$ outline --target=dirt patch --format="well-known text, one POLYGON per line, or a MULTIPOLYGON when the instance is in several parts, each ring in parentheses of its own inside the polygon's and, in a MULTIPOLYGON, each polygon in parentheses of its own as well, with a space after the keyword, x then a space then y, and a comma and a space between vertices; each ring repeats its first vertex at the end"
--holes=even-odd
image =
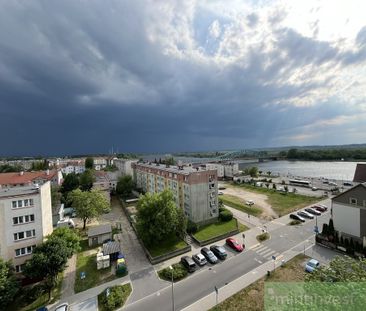
POLYGON ((226 189, 221 191, 225 194, 233 195, 234 196, 238 197, 244 201, 253 200, 257 206, 261 208, 262 209, 262 213, 259 217, 268 221, 279 217, 278 216, 277 213, 273 210, 271 205, 267 203, 267 199, 268 199, 266 195, 247 191, 243 189, 237 188, 232 188, 227 186, 229 185, 225 185, 226 189))

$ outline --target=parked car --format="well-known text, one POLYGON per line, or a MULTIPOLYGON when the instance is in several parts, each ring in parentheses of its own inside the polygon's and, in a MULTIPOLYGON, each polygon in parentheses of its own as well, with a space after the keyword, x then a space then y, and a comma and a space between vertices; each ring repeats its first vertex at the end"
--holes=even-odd
POLYGON ((352 186, 354 185, 350 182, 344 182, 343 185, 346 186, 352 186))
POLYGON ((295 214, 291 214, 288 216, 292 219, 302 221, 300 222, 305 222, 305 219, 299 215, 295 214))
POLYGON ((314 186, 310 189, 313 191, 317 191, 318 189, 318 188, 314 186))
POLYGON ((69 309, 69 305, 68 303, 64 303, 60 305, 55 308, 55 311, 68 311, 69 309))
POLYGON ((323 183, 324 184, 329 184, 329 181, 328 180, 324 180, 323 183))
POLYGON ((192 258, 198 266, 203 266, 207 264, 207 260, 206 259, 202 254, 199 253, 194 255, 193 254, 192 258))
POLYGON ((248 206, 254 205, 254 201, 252 200, 248 200, 247 202, 246 200, 246 205, 250 205, 248 206))
POLYGON ((329 182, 329 185, 334 186, 338 186, 337 183, 333 182, 329 182))
POLYGON ((314 219, 314 216, 311 214, 305 211, 301 211, 297 212, 297 215, 301 216, 301 217, 310 219, 314 219))
POLYGON ((315 260, 316 259, 312 259, 307 262, 305 267, 305 271, 311 273, 320 266, 320 265, 319 261, 315 260))
POLYGON ((305 211, 313 215, 320 216, 321 214, 321 212, 317 210, 310 208, 305 208, 305 211))
POLYGON ((214 245, 210 247, 210 249, 215 255, 217 257, 222 260, 225 260, 227 256, 227 254, 224 248, 224 247, 216 245, 214 245))
POLYGON ((312 207, 314 209, 320 212, 324 212, 327 211, 327 207, 326 207, 322 205, 316 205, 312 207))
POLYGON ((224 195, 224 194, 221 190, 220 192, 219 190, 218 195, 224 195))
POLYGON ((212 264, 216 264, 218 261, 217 257, 216 257, 212 251, 205 247, 201 249, 201 252, 202 254, 207 260, 209 262, 212 264))
POLYGON ((233 249, 238 252, 242 252, 244 250, 245 246, 244 244, 240 244, 233 238, 227 238, 226 240, 226 244, 233 249))
POLYGON ((189 272, 194 272, 196 269, 196 265, 194 261, 193 261, 191 257, 187 256, 183 256, 182 258, 181 256, 181 262, 184 267, 185 265, 185 267, 188 271, 189 272))

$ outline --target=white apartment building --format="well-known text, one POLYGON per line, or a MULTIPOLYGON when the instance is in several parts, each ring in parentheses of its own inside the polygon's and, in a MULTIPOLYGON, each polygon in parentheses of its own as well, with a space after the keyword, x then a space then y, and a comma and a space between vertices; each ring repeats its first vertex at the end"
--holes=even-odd
POLYGON ((50 182, 47 182, 40 186, 26 186, 0 189, 0 257, 7 261, 11 259, 17 272, 22 272, 25 262, 29 259, 35 246, 43 242, 44 238, 53 232, 50 182))
POLYGON ((128 175, 133 176, 133 172, 132 165, 133 163, 137 163, 138 162, 137 158, 136 160, 126 159, 114 159, 113 162, 113 164, 117 167, 120 174, 122 176, 128 175))
POLYGON ((237 163, 206 163, 206 169, 212 170, 216 169, 218 178, 228 178, 233 179, 233 177, 239 173, 239 164, 237 163))
POLYGON ((137 186, 146 192, 159 193, 167 189, 171 190, 177 207, 183 209, 186 216, 193 222, 202 224, 212 222, 216 220, 219 214, 218 207, 218 193, 217 170, 208 170, 200 168, 170 166, 170 167, 153 163, 136 163, 132 165, 134 172, 134 179, 137 186))
POLYGON ((92 159, 94 160, 94 169, 98 171, 103 169, 104 168, 108 165, 108 162, 106 158, 104 158, 98 157, 100 158, 96 158, 92 159))

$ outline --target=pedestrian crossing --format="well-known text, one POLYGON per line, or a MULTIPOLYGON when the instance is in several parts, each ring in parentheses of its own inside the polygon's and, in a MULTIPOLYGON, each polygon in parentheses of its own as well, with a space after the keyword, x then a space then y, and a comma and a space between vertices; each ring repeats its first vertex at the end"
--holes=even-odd
POLYGON ((272 256, 275 256, 276 258, 281 254, 277 252, 266 246, 262 245, 257 248, 253 250, 259 255, 267 259, 272 259, 272 256))

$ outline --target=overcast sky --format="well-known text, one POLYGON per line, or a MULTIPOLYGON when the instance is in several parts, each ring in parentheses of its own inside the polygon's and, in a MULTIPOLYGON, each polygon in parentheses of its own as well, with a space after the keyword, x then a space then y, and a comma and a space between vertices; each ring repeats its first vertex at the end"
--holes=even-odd
POLYGON ((0 0, 0 155, 70 154, 83 153, 106 153, 112 149, 122 152, 161 152, 247 148, 292 145, 366 143, 366 1, 277 1, 201 0, 193 1, 171 0, 131 1, 57 0, 34 1, 0 0))

